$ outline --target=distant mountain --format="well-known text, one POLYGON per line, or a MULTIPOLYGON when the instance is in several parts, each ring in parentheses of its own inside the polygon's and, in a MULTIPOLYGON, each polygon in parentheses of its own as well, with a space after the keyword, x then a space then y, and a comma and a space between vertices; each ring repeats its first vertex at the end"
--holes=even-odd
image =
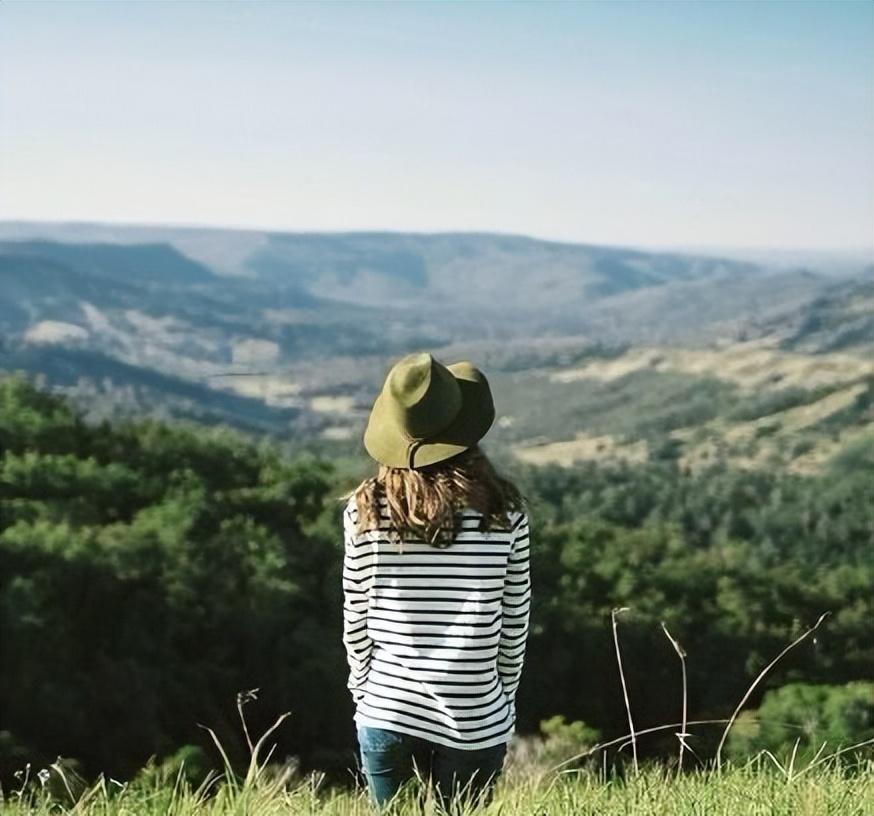
MULTIPOLYGON (((480 338, 583 334, 602 339, 641 341, 651 328, 659 337, 699 340, 716 321, 731 321, 753 309, 764 314, 773 307, 805 301, 822 283, 816 274, 787 268, 775 275, 755 264, 711 257, 542 241, 520 236, 466 233, 428 234, 372 233, 289 233, 100 225, 47 225, 0 222, 1 251, 11 252, 10 240, 40 241, 41 245, 23 244, 42 257, 62 261, 77 271, 95 258, 110 260, 117 280, 155 280, 154 258, 161 243, 168 254, 163 280, 168 285, 197 282, 209 285, 212 272, 240 282, 259 283, 276 296, 291 291, 328 301, 385 311, 393 322, 413 322, 449 339, 479 334, 480 338), (675 320, 672 310, 690 302, 699 304, 675 320)), ((107 266, 91 263, 90 270, 99 273, 107 266)))
POLYGON ((215 275, 202 264, 194 261, 167 244, 139 244, 131 246, 104 244, 65 244, 44 240, 25 241, 0 241, 0 255, 29 257, 61 263, 78 273, 96 278, 128 284, 137 283, 173 286, 213 282, 215 275))
POLYGON ((298 408, 269 406, 257 396, 245 396, 218 390, 207 384, 180 377, 169 376, 145 367, 129 365, 100 352, 66 347, 62 344, 22 346, 6 356, 9 367, 36 375, 59 390, 73 393, 89 418, 93 420, 111 419, 119 414, 130 415, 147 414, 164 418, 180 418, 194 420, 205 424, 222 423, 237 426, 248 431, 283 433, 293 424, 300 412, 298 408))
POLYGON ((846 281, 827 287, 819 296, 799 310, 789 325, 782 347, 790 350, 812 353, 839 351, 853 351, 869 355, 874 354, 874 267, 870 267, 862 280, 846 281))
MULTIPOLYGON (((0 223, 0 369, 25 369, 76 398, 94 417, 134 413, 158 413, 231 423, 255 430, 337 442, 356 437, 389 360, 424 347, 452 359, 471 357, 487 364, 516 424, 498 433, 523 448, 537 438, 559 441, 580 422, 632 436, 657 425, 666 434, 676 426, 673 420, 648 421, 636 408, 628 416, 615 409, 599 420, 598 405, 631 400, 656 412, 696 400, 709 374, 699 367, 720 362, 674 355, 670 349, 722 349, 760 339, 783 354, 842 353, 866 357, 872 336, 871 285, 865 276, 839 279, 802 268, 772 268, 721 258, 541 241, 520 236, 487 234, 296 233, 76 224, 0 223), (561 370, 578 362, 620 355, 632 378, 618 386, 584 378, 569 385, 561 370), (642 357, 634 349, 669 349, 642 357), (548 411, 535 407, 539 399, 552 401, 548 411), (668 354, 670 366, 650 362, 668 354)), ((715 386, 701 421, 710 422, 722 409, 743 412, 744 390, 724 384, 715 386)), ((850 389, 860 376, 851 365, 843 383, 850 389)))

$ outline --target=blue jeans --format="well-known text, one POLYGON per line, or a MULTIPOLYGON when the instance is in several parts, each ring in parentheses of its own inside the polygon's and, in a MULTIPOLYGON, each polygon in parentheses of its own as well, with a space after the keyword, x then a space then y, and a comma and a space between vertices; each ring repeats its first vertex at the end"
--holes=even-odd
POLYGON ((447 811, 453 801, 487 804, 491 797, 494 784, 502 770, 507 747, 506 743, 484 749, 466 750, 446 747, 421 738, 385 729, 362 726, 357 729, 362 767, 372 799, 378 805, 383 805, 393 797, 403 783, 414 775, 414 764, 423 776, 434 783, 440 802, 447 811))

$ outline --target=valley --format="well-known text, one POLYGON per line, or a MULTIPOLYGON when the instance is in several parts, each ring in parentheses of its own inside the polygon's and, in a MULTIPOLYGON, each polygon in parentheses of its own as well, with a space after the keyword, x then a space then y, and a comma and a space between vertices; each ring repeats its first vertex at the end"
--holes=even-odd
POLYGON ((151 416, 230 425, 250 434, 268 434, 288 448, 355 456, 371 401, 391 361, 412 350, 428 349, 446 361, 471 358, 487 370, 502 411, 487 444, 530 464, 571 466, 589 460, 645 461, 670 458, 693 470, 723 461, 739 467, 777 467, 804 473, 815 471, 846 449, 864 448, 871 436, 874 371, 874 279, 870 267, 830 270, 588 245, 558 244, 510 235, 357 233, 305 234, 104 225, 0 223, 0 370, 23 370, 80 406, 90 420, 151 416))

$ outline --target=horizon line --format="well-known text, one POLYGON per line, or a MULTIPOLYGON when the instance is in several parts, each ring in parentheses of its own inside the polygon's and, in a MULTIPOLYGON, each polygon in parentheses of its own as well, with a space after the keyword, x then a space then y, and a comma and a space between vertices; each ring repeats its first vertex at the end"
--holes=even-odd
POLYGON ((574 246, 584 246, 668 253, 684 253, 701 251, 830 254, 866 254, 874 263, 874 245, 836 246, 737 245, 676 243, 672 244, 632 243, 616 243, 552 237, 497 229, 471 229, 449 228, 423 230, 379 227, 337 228, 298 228, 198 222, 168 222, 139 220, 30 218, 0 216, 0 224, 18 224, 23 225, 109 227, 151 229, 166 229, 261 233, 275 233, 295 235, 357 235, 378 234, 432 236, 465 235, 484 235, 521 238, 535 242, 574 246))

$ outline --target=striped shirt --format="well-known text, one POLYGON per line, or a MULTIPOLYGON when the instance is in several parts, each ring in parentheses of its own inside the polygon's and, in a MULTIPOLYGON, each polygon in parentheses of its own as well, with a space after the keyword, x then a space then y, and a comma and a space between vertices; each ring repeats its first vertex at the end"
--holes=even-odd
POLYGON ((348 686, 356 706, 355 724, 404 732, 445 746, 471 750, 505 743, 515 731, 515 695, 520 682, 528 630, 531 589, 529 563, 529 524, 526 512, 516 511, 509 516, 510 529, 479 532, 480 513, 467 508, 459 514, 456 535, 449 548, 437 548, 417 540, 405 541, 402 554, 389 521, 385 498, 381 500, 380 523, 374 528, 356 533, 357 509, 352 497, 344 508, 344 639, 349 668, 348 686))

